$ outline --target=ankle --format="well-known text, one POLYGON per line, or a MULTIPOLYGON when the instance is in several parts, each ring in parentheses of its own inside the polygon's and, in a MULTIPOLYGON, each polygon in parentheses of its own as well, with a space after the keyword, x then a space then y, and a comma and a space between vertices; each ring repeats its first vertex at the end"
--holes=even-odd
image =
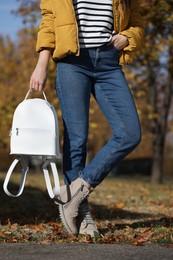
POLYGON ((81 178, 81 180, 85 186, 89 189, 91 188, 91 185, 87 182, 81 178))

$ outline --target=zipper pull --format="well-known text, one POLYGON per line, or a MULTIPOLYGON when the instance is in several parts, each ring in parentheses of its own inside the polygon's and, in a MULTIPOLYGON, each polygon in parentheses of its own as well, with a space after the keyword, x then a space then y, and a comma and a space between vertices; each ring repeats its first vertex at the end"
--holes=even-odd
POLYGON ((18 137, 19 133, 19 128, 16 128, 16 134, 18 137))

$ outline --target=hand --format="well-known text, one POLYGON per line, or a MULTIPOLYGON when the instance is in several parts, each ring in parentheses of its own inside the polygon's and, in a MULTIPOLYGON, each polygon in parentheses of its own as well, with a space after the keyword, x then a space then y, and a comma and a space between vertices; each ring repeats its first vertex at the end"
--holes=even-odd
POLYGON ((30 81, 30 85, 29 86, 30 90, 41 91, 43 91, 44 88, 46 83, 47 77, 47 72, 48 64, 50 56, 50 51, 48 50, 43 50, 42 52, 41 50, 39 57, 38 62, 34 71, 32 74, 30 81))
POLYGON ((117 50, 121 50, 129 44, 127 37, 123 35, 117 34, 118 35, 114 35, 110 41, 109 44, 113 44, 114 46, 117 50))
POLYGON ((44 88, 46 83, 47 77, 47 69, 43 68, 42 66, 37 64, 37 65, 33 73, 32 74, 30 81, 30 86, 29 86, 31 91, 43 91, 44 88))

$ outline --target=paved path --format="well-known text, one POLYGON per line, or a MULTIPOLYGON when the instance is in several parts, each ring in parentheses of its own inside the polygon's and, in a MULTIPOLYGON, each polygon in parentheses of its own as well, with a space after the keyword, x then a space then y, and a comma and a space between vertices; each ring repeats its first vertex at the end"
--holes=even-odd
POLYGON ((48 260, 173 260, 173 248, 168 248, 160 246, 156 244, 150 244, 143 246, 136 246, 121 244, 85 244, 77 243, 61 244, 43 245, 27 243, 29 244, 19 244, 21 243, 13 244, 8 244, 4 243, 0 245, 0 260, 48 260))

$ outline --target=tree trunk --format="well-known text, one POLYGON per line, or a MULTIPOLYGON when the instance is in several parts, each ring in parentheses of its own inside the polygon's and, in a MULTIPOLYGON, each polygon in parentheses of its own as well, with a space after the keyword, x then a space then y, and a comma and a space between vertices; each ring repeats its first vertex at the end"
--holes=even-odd
POLYGON ((159 133, 155 135, 154 139, 153 156, 152 166, 151 173, 151 183, 155 184, 158 183, 162 183, 163 179, 163 166, 164 160, 163 156, 164 152, 164 144, 163 146, 164 141, 164 137, 162 137, 161 138, 160 133, 159 133))
MULTIPOLYGON (((173 67, 173 49, 171 45, 168 50, 169 54, 168 62, 167 64, 165 74, 167 71, 167 77, 160 78, 158 82, 155 82, 155 85, 154 89, 155 89, 153 97, 154 102, 153 106, 154 108, 154 112, 157 116, 153 121, 153 159, 151 177, 151 183, 160 183, 163 181, 163 177, 164 151, 165 141, 167 132, 168 118, 172 97, 173 67)), ((157 75, 158 77, 158 73, 157 71, 157 75)))

